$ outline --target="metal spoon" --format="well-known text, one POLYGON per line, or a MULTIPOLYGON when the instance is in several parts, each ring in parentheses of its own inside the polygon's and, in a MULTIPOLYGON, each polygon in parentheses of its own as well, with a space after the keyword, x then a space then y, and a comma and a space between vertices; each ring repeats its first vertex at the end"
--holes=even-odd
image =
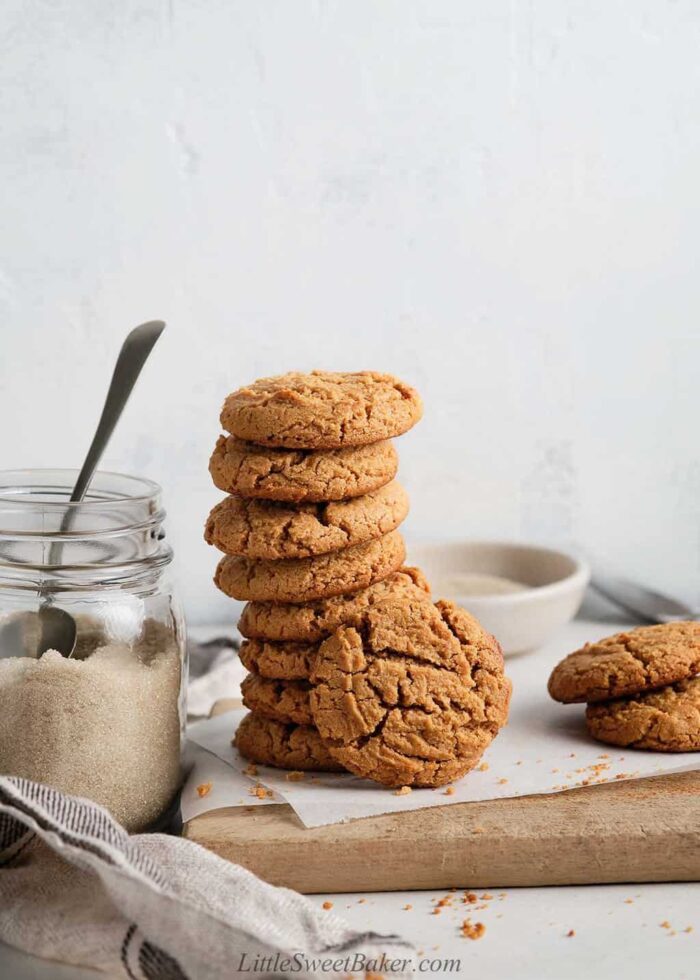
MULTIPOLYGON (((70 498, 71 502, 77 503, 83 500, 96 469, 142 369, 153 347, 165 327, 164 321, 150 321, 134 328, 127 336, 119 353, 100 419, 94 436, 70 498)), ((15 656, 39 657, 49 649, 56 650, 66 657, 70 657, 75 647, 77 632, 75 620, 68 612, 53 604, 53 598, 48 590, 42 593, 42 601, 38 611, 21 613, 12 617, 0 629, 0 657, 15 656)), ((47 566, 59 565, 64 542, 54 541, 49 550, 47 566)), ((60 528, 62 533, 69 530, 74 518, 74 508, 68 508, 60 528)))
POLYGON ((638 619, 653 623, 665 623, 682 620, 692 620, 700 617, 700 610, 694 609, 674 598, 655 591, 626 579, 599 574, 594 574, 590 584, 601 595, 638 619))

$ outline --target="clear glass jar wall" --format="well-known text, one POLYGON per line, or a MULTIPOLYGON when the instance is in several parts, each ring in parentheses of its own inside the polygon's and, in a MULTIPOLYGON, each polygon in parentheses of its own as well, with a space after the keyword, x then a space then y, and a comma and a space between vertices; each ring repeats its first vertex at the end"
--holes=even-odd
POLYGON ((179 785, 181 747, 185 721, 186 651, 183 615, 169 577, 172 552, 164 540, 160 487, 150 481, 112 473, 96 473, 84 502, 72 504, 67 501, 78 472, 66 470, 0 471, 0 773, 33 779, 104 804, 128 830, 140 830, 154 823, 168 807, 179 785), (36 612, 48 602, 70 613, 77 623, 77 641, 70 659, 55 652, 26 656, 32 648, 31 628, 40 619, 24 614, 36 612), (25 634, 22 656, 9 640, 19 623, 25 634))

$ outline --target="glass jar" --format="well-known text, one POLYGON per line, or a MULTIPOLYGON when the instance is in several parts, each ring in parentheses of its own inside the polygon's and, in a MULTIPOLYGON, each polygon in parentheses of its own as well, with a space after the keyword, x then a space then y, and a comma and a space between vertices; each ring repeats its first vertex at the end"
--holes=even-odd
POLYGON ((151 481, 113 473, 97 472, 83 502, 68 502, 78 472, 67 470, 0 471, 0 773, 38 781, 103 804, 131 832, 151 826, 167 809, 179 786, 181 749, 185 724, 186 650, 183 615, 168 578, 173 553, 164 540, 160 487, 151 481), (70 658, 51 650, 37 656, 38 612, 49 604, 67 612, 76 620, 77 640, 70 658))

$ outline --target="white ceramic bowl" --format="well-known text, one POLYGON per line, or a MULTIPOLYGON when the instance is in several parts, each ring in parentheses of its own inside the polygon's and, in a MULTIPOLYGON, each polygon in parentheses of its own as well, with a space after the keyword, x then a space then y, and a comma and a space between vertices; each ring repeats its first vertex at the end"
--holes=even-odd
POLYGON ((470 611, 499 641, 505 654, 510 655, 531 651, 541 646, 575 616, 581 604, 590 576, 590 569, 585 562, 566 553, 552 549, 521 544, 490 542, 451 542, 442 544, 418 545, 409 548, 408 563, 417 565, 423 570, 431 584, 434 597, 452 599, 470 611), (525 590, 502 594, 459 594, 459 576, 471 574, 491 575, 516 581, 526 586, 525 590))

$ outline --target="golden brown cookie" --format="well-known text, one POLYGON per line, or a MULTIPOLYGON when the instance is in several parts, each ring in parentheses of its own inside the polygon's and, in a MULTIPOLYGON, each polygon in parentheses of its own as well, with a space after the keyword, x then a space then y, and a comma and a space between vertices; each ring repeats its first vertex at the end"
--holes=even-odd
POLYGON ((391 597, 405 595, 430 600, 430 586, 419 568, 405 566, 385 579, 359 592, 316 601, 301 605, 264 602, 249 602, 244 608, 238 626, 239 631, 246 637, 279 641, 290 641, 302 643, 317 643, 329 636, 341 625, 355 625, 359 623, 366 609, 391 597))
POLYGON ((367 610, 359 628, 343 626, 321 644, 311 676, 310 700, 312 717, 331 755, 353 773, 392 786, 439 786, 460 777, 472 769, 507 718, 511 686, 504 674, 503 659, 499 645, 468 612, 445 600, 433 606, 422 600, 391 600, 367 610))
POLYGON ((398 466, 398 455, 392 443, 386 440, 367 445, 330 450, 311 450, 264 447, 221 434, 211 457, 209 467, 214 484, 223 491, 253 498, 294 502, 309 501, 313 502, 345 499, 372 492, 394 479, 398 466))
POLYGON ((235 599, 285 603, 296 602, 302 603, 341 594, 355 592, 387 577, 401 565, 405 556, 404 542, 399 532, 395 531, 378 539, 340 551, 305 559, 284 559, 276 561, 255 561, 241 557, 226 556, 220 561, 215 573, 214 581, 221 591, 235 599))
POLYGON ((213 508, 206 523, 205 540, 227 554, 257 559, 304 558, 344 549, 388 534, 400 525, 408 513, 408 497, 400 485, 394 481, 379 489, 359 497, 337 502, 292 504, 248 499, 237 496, 228 496, 213 508))
POLYGON ((259 715, 283 722, 305 725, 313 725, 309 704, 309 682, 301 680, 295 681, 273 680, 254 674, 248 674, 241 684, 242 698, 244 705, 259 715))
POLYGON ((393 376, 374 372, 340 373, 315 371, 308 374, 293 372, 280 376, 261 379, 232 393, 226 398, 221 414, 221 425, 228 432, 241 439, 268 446, 316 449, 363 445, 398 436, 412 427, 422 416, 422 402, 416 391, 393 376))
POLYGON ((599 741, 619 746, 670 752, 700 751, 700 677, 694 677, 657 690, 636 695, 628 699, 619 699, 587 706, 586 720, 589 733, 599 741))
POLYGON ((310 644, 290 642, 277 642, 258 639, 243 640, 239 652, 239 658, 246 669, 263 677, 278 680, 308 680, 315 657, 318 651, 318 644, 310 644))
POLYGON ((563 703, 594 702, 626 696, 661 687, 692 676, 700 670, 700 622, 675 622, 667 624, 640 627, 628 632, 622 632, 594 643, 587 644, 580 650, 569 655, 555 667, 549 678, 548 689, 552 698, 563 703))
POLYGON ((242 718, 232 742, 243 757, 255 763, 285 769, 305 771, 341 771, 342 767, 330 756, 315 728, 283 723, 251 713, 242 718))

